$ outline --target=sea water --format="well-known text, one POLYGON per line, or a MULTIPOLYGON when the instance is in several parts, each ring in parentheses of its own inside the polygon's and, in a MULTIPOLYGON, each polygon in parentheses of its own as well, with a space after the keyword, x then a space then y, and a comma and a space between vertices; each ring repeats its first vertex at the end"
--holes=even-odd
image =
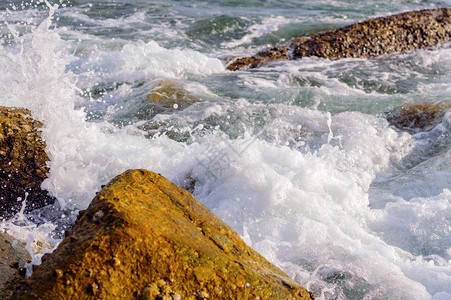
POLYGON ((344 59, 333 61, 317 58, 274 63, 257 69, 232 72, 225 69, 225 62, 235 56, 251 54, 299 35, 312 34, 354 23, 365 19, 417 9, 451 6, 451 1, 365 1, 335 0, 308 1, 272 0, 220 1, 43 0, 0 0, 0 105, 25 107, 32 111, 33 117, 43 122, 42 134, 47 144, 50 171, 42 186, 58 199, 56 204, 26 215, 19 213, 11 220, 1 222, 0 228, 24 242, 34 258, 32 264, 39 264, 42 255, 54 249, 74 222, 78 211, 87 207, 97 191, 113 177, 128 169, 142 168, 161 173, 176 184, 189 190, 205 205, 225 221, 252 247, 322 299, 451 299, 451 111, 447 112, 437 126, 428 132, 413 134, 396 130, 387 123, 384 112, 406 103, 451 101, 451 44, 400 54, 392 54, 370 59, 344 59), (149 97, 163 82, 194 100, 188 104, 176 100, 161 105, 149 104, 149 97))

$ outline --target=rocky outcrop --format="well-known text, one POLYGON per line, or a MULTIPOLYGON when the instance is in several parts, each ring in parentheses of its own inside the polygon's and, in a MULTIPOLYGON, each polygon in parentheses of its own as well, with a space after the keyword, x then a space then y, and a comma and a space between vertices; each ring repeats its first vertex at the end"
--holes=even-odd
POLYGON ((43 125, 39 122, 32 119, 28 110, 21 108, 14 108, 0 107, 0 217, 7 217, 20 210, 22 203, 21 199, 27 198, 26 212, 54 202, 54 199, 48 195, 48 193, 40 188, 41 184, 46 177, 48 170, 46 163, 49 159, 45 151, 45 143, 41 138, 41 134, 38 129, 43 125))
POLYGON ((428 103, 408 104, 398 107, 386 113, 387 121, 393 126, 399 129, 413 133, 428 130, 439 124, 442 120, 447 110, 451 108, 451 100, 444 101, 428 103))
POLYGON ((372 19, 331 31, 311 36, 295 38, 283 45, 260 52, 250 57, 239 58, 228 64, 227 69, 232 70, 237 70, 244 67, 253 68, 272 61, 291 59, 298 59, 303 57, 314 56, 332 59, 336 59, 348 57, 359 58, 367 58, 389 53, 409 51, 433 46, 437 44, 451 40, 451 7, 407 12, 391 16, 372 19))
POLYGON ((0 299, 5 299, 10 298, 17 282, 23 278, 26 272, 25 263, 29 263, 31 260, 31 256, 21 243, 7 233, 0 233, 0 299))
POLYGON ((98 193, 86 211, 80 213, 75 225, 64 240, 52 254, 43 258, 43 262, 13 297, 17 299, 231 299, 313 299, 313 295, 293 281, 285 274, 245 244, 232 229, 202 205, 188 192, 172 184, 160 175, 144 170, 132 170, 119 175, 98 193))

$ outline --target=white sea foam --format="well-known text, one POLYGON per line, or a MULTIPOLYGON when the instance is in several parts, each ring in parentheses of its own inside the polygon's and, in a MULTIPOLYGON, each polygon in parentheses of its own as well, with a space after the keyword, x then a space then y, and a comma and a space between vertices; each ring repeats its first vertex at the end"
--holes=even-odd
POLYGON ((71 64, 71 68, 84 75, 88 75, 88 81, 93 82, 100 80, 114 82, 127 82, 144 79, 149 80, 156 78, 182 78, 193 74, 200 75, 206 75, 223 72, 225 68, 221 61, 217 59, 208 57, 198 52, 191 50, 167 49, 159 46, 155 41, 146 42, 129 43, 124 46, 121 51, 106 52, 100 51, 92 53, 87 59, 81 59, 76 61, 71 64))
MULTIPOLYGON (((340 265, 340 271, 349 272, 371 285, 382 285, 386 293, 397 293, 420 299, 428 295, 423 287, 409 278, 408 274, 398 271, 394 275, 393 270, 407 254, 383 242, 367 228, 366 221, 371 212, 368 208, 368 188, 377 171, 387 167, 393 145, 406 144, 396 134, 375 119, 369 122, 362 116, 342 115, 332 120, 334 134, 341 137, 342 147, 325 144, 315 153, 304 154, 286 147, 277 147, 260 140, 245 139, 242 144, 251 143, 248 148, 230 164, 230 168, 222 170, 223 174, 214 180, 204 177, 205 172, 200 165, 193 173, 196 183, 196 195, 241 234, 246 235, 249 243, 268 258, 280 265, 308 257, 321 266, 340 265), (395 282, 390 282, 395 276, 400 278, 395 282)), ((296 275, 305 273, 308 266, 302 264, 287 268, 296 275)), ((311 279, 312 287, 320 282, 321 275, 311 279)), ((232 157, 233 152, 224 145, 224 150, 232 157)), ((324 126, 327 133, 327 120, 323 115, 324 126)))
POLYGON ((264 35, 277 30, 281 26, 292 22, 294 21, 281 16, 270 17, 265 19, 259 24, 253 24, 246 30, 250 32, 238 40, 235 40, 221 43, 221 46, 227 48, 231 48, 251 43, 254 38, 260 37, 264 35))

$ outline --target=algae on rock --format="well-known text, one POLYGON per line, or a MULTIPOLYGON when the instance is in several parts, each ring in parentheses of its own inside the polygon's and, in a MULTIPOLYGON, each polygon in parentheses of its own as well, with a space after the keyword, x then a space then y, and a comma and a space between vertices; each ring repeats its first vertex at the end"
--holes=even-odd
POLYGON ((130 170, 116 177, 96 195, 87 210, 80 213, 75 225, 64 240, 52 254, 43 258, 43 262, 17 292, 15 297, 19 299, 84 299, 88 298, 103 299, 161 299, 165 296, 175 299, 313 299, 314 295, 302 287, 244 243, 232 229, 199 202, 188 192, 174 185, 160 175, 144 170, 130 170))

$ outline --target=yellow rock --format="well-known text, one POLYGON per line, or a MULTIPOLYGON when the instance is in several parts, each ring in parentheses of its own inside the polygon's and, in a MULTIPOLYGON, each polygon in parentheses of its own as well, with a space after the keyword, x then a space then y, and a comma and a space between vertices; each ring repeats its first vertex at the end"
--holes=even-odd
POLYGON ((144 170, 130 170, 116 177, 96 195, 87 210, 80 213, 75 225, 53 254, 43 258, 43 262, 34 272, 30 279, 17 290, 15 299, 202 299, 314 299, 313 295, 245 244, 233 230, 200 203, 188 192, 174 185, 160 175, 144 170))
POLYGON ((155 88, 153 88, 147 98, 150 103, 159 105, 166 108, 178 108, 182 109, 202 100, 194 96, 184 88, 183 84, 179 82, 172 80, 165 79, 158 82, 155 88))

